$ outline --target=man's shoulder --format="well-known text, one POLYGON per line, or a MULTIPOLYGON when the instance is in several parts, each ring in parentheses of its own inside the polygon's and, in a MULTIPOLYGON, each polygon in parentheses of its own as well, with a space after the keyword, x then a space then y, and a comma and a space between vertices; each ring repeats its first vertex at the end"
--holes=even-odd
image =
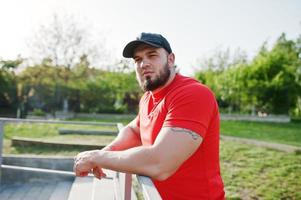
POLYGON ((172 88, 171 93, 177 93, 181 92, 182 93, 199 94, 203 94, 214 95, 211 89, 207 86, 201 83, 197 80, 193 78, 184 76, 182 75, 177 75, 178 77, 177 83, 173 89, 172 88))

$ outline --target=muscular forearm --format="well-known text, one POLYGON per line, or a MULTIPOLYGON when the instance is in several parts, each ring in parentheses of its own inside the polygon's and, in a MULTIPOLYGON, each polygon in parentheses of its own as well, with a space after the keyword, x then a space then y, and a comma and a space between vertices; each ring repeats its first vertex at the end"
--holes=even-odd
POLYGON ((103 149, 103 150, 110 151, 119 151, 124 150, 141 145, 141 141, 139 135, 136 133, 134 131, 130 126, 126 126, 121 130, 120 131, 117 137, 108 145, 104 148, 103 149))
POLYGON ((198 149, 203 139, 197 134, 189 130, 181 128, 167 128, 162 129, 155 142, 152 146, 140 146, 120 151, 110 151, 98 150, 83 152, 78 155, 75 160, 74 170, 77 176, 82 176, 81 173, 87 173, 93 170, 93 173, 97 176, 102 173, 102 168, 106 168, 112 170, 131 173, 149 176, 158 180, 164 180, 173 174, 181 165, 187 159, 198 149), (99 173, 94 173, 95 171, 99 173))
POLYGON ((117 171, 143 175, 149 176, 156 179, 161 180, 165 179, 166 175, 164 173, 161 166, 162 162, 159 160, 160 156, 158 156, 154 148, 152 147, 139 146, 139 147, 132 148, 124 151, 94 151, 90 161, 92 165, 117 171))

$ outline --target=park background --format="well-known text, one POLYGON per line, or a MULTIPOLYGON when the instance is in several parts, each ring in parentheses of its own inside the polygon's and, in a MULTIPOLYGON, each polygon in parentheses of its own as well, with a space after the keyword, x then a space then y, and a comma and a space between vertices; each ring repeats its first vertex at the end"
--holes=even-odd
MULTIPOLYGON (((2 26, 0 56, 0 113, 1 117, 34 118, 64 118, 73 117, 72 120, 115 121, 129 122, 137 111, 137 105, 142 92, 136 81, 133 62, 121 57, 122 49, 127 42, 134 39, 141 31, 162 33, 170 42, 176 57, 177 70, 182 74, 193 77, 207 85, 214 91, 222 114, 233 116, 251 116, 260 118, 259 122, 249 121, 221 121, 221 133, 225 135, 301 147, 300 120, 301 114, 301 4, 297 1, 209 1, 156 1, 152 2, 136 1, 113 1, 109 2, 100 1, 70 1, 50 2, 28 1, 24 2, 16 1, 2 2, 1 22, 2 26), (284 123, 263 122, 270 117, 290 119, 284 123), (88 117, 77 117, 81 113, 86 113, 88 117), (111 113, 101 117, 103 113, 111 113)), ((300 151, 288 153, 229 141, 221 141, 221 157, 222 173, 229 199, 301 199, 301 182, 300 151)), ((5 145, 4 153, 23 154, 75 154, 76 150, 68 152, 55 151, 45 148, 16 148, 11 145, 11 139, 15 136, 39 138, 57 137, 57 129, 46 126, 6 126, 5 145)), ((96 137, 88 140, 102 141, 96 137)), ((61 140, 73 138, 65 136, 61 140)))

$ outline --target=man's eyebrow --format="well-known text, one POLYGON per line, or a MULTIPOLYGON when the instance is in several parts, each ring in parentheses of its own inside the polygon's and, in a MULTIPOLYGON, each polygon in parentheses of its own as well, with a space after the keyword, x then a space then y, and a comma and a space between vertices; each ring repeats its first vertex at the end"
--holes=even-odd
MULTIPOLYGON (((146 52, 147 55, 154 53, 158 53, 157 49, 152 49, 146 52)), ((136 60, 134 59, 140 58, 140 56, 134 55, 133 59, 136 60)))
POLYGON ((156 53, 158 53, 156 49, 152 50, 151 50, 147 52, 147 54, 156 53))
POLYGON ((138 56, 134 56, 133 59, 135 60, 140 57, 138 56))

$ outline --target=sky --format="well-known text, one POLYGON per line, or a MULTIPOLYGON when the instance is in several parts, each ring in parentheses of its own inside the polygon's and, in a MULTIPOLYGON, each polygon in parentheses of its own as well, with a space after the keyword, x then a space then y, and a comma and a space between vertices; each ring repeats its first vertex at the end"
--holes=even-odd
POLYGON ((24 57, 30 57, 31 55, 28 43, 40 26, 49 23, 55 13, 59 15, 73 15, 77 16, 89 25, 93 31, 106 40, 106 46, 114 59, 121 59, 124 46, 142 32, 150 32, 159 33, 167 38, 176 56, 176 62, 182 74, 192 75, 197 65, 197 60, 211 55, 218 49, 224 50, 228 48, 232 51, 239 48, 245 51, 250 59, 257 53, 261 45, 266 41, 271 46, 282 33, 286 33, 288 39, 296 39, 301 33, 301 0, 295 0, 206 0, 122 0, 28 0, 24 1, 18 0, 0 0, 0 59, 16 59, 18 54, 24 57))

